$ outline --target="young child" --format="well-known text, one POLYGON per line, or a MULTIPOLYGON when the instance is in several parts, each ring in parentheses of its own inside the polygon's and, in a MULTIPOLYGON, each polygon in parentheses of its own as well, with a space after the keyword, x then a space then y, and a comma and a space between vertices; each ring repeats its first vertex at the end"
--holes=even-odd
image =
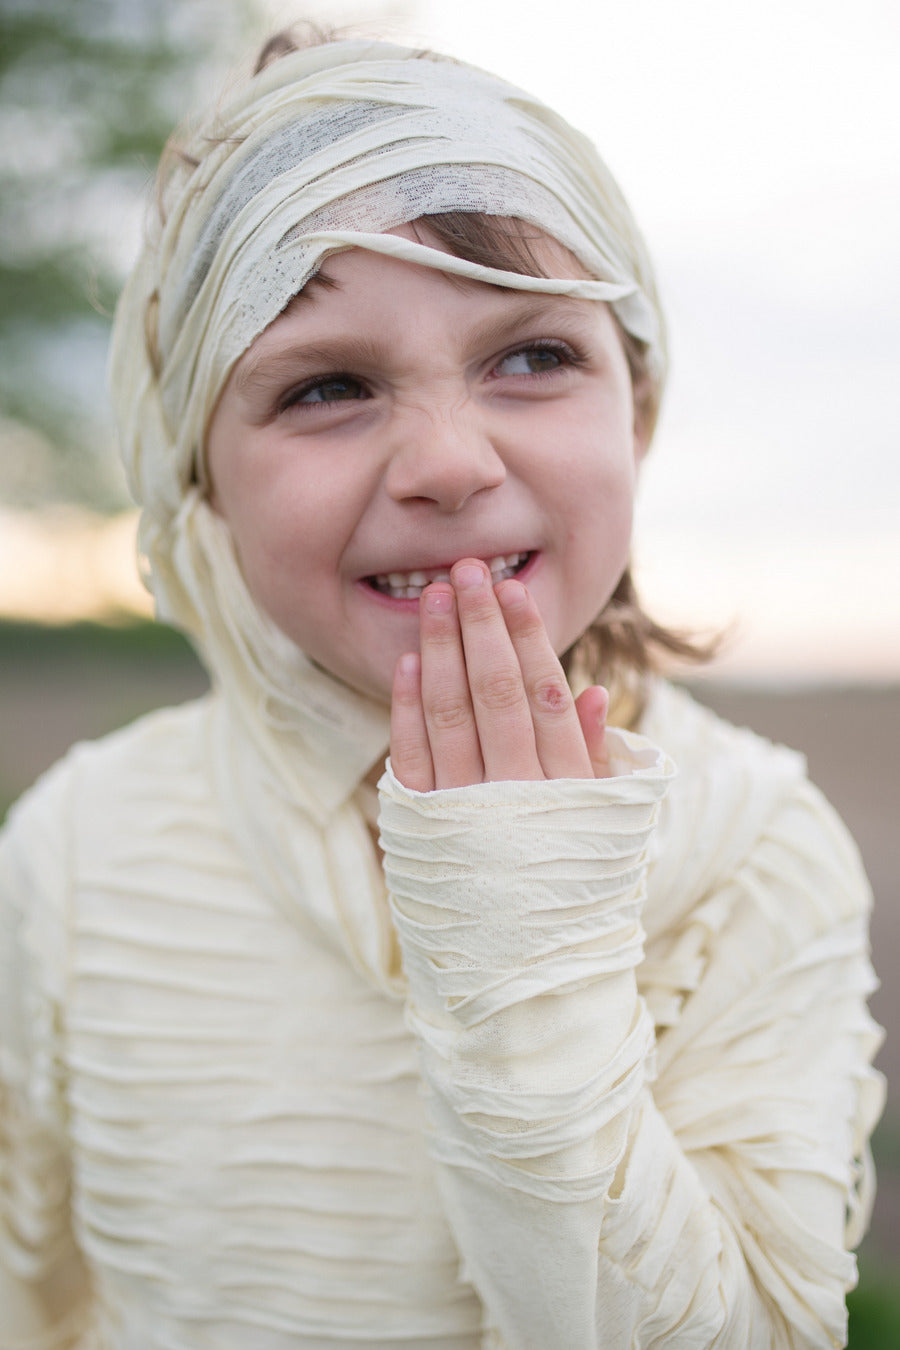
POLYGON ((0 849, 1 1157, 0 1346, 110 1350, 289 1350, 299 1347, 561 1350, 840 1345, 872 1188, 866 1143, 881 1106, 866 929, 868 894, 854 847, 792 753, 725 725, 653 674, 659 652, 687 646, 643 615, 627 574, 633 498, 665 379, 664 331, 649 264, 627 207, 593 149, 545 106, 488 75, 455 62, 382 44, 337 41, 299 52, 279 38, 248 85, 163 162, 159 225, 123 295, 114 332, 112 381, 127 468, 142 511, 141 540, 160 614, 190 633, 212 674, 212 694, 70 753, 13 812, 0 849))

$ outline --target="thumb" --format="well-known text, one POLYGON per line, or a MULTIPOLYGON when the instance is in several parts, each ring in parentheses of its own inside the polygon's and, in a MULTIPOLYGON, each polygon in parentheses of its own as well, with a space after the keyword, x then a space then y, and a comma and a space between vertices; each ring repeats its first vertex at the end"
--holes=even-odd
POLYGON ((594 685, 583 691, 576 700, 576 708, 595 778, 610 777, 609 755, 606 739, 606 721, 609 703, 608 691, 602 686, 594 685))

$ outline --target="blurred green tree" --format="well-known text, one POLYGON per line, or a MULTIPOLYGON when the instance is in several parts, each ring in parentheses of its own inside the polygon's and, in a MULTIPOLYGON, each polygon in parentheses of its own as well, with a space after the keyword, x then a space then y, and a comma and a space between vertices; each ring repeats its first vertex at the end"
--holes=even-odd
POLYGON ((259 33, 259 5, 252 0, 0 0, 0 500, 19 507, 65 499, 108 511, 124 505, 128 496, 113 452, 104 377, 109 321, 118 287, 138 242, 147 184, 167 134, 217 76, 225 53, 237 50, 252 23, 259 33))

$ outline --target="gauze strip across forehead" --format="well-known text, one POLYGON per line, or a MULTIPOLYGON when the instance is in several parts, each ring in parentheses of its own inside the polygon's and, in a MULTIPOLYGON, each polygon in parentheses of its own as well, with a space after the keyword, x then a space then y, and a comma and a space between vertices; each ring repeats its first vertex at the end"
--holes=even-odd
POLYGON ((284 56, 257 76, 185 145, 184 166, 164 186, 165 223, 157 241, 149 245, 122 298, 114 336, 113 387, 133 491, 151 512, 162 497, 173 510, 195 472, 209 415, 233 364, 331 254, 355 246, 515 289, 563 294, 610 303, 624 328, 650 346, 650 363, 662 372, 661 334, 650 268, 626 204, 589 142, 543 105, 486 73, 451 61, 427 58, 384 44, 340 42, 284 56), (550 279, 497 271, 384 232, 425 215, 462 210, 525 219, 566 245, 591 278, 550 279), (155 323, 156 367, 138 348, 149 310, 155 323), (153 400, 161 440, 149 434, 153 400))

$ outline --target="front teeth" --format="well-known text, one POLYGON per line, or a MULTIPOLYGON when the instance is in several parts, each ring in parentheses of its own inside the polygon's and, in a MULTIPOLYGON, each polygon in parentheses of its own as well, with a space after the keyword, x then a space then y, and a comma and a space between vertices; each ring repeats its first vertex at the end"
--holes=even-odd
MULTIPOLYGON (((371 579, 375 589, 393 598, 418 599, 426 585, 436 581, 449 581, 449 571, 445 569, 417 570, 406 573, 394 572, 387 574, 379 574, 371 579)), ((529 556, 527 552, 508 555, 498 555, 487 562, 494 583, 514 575, 529 556)))

